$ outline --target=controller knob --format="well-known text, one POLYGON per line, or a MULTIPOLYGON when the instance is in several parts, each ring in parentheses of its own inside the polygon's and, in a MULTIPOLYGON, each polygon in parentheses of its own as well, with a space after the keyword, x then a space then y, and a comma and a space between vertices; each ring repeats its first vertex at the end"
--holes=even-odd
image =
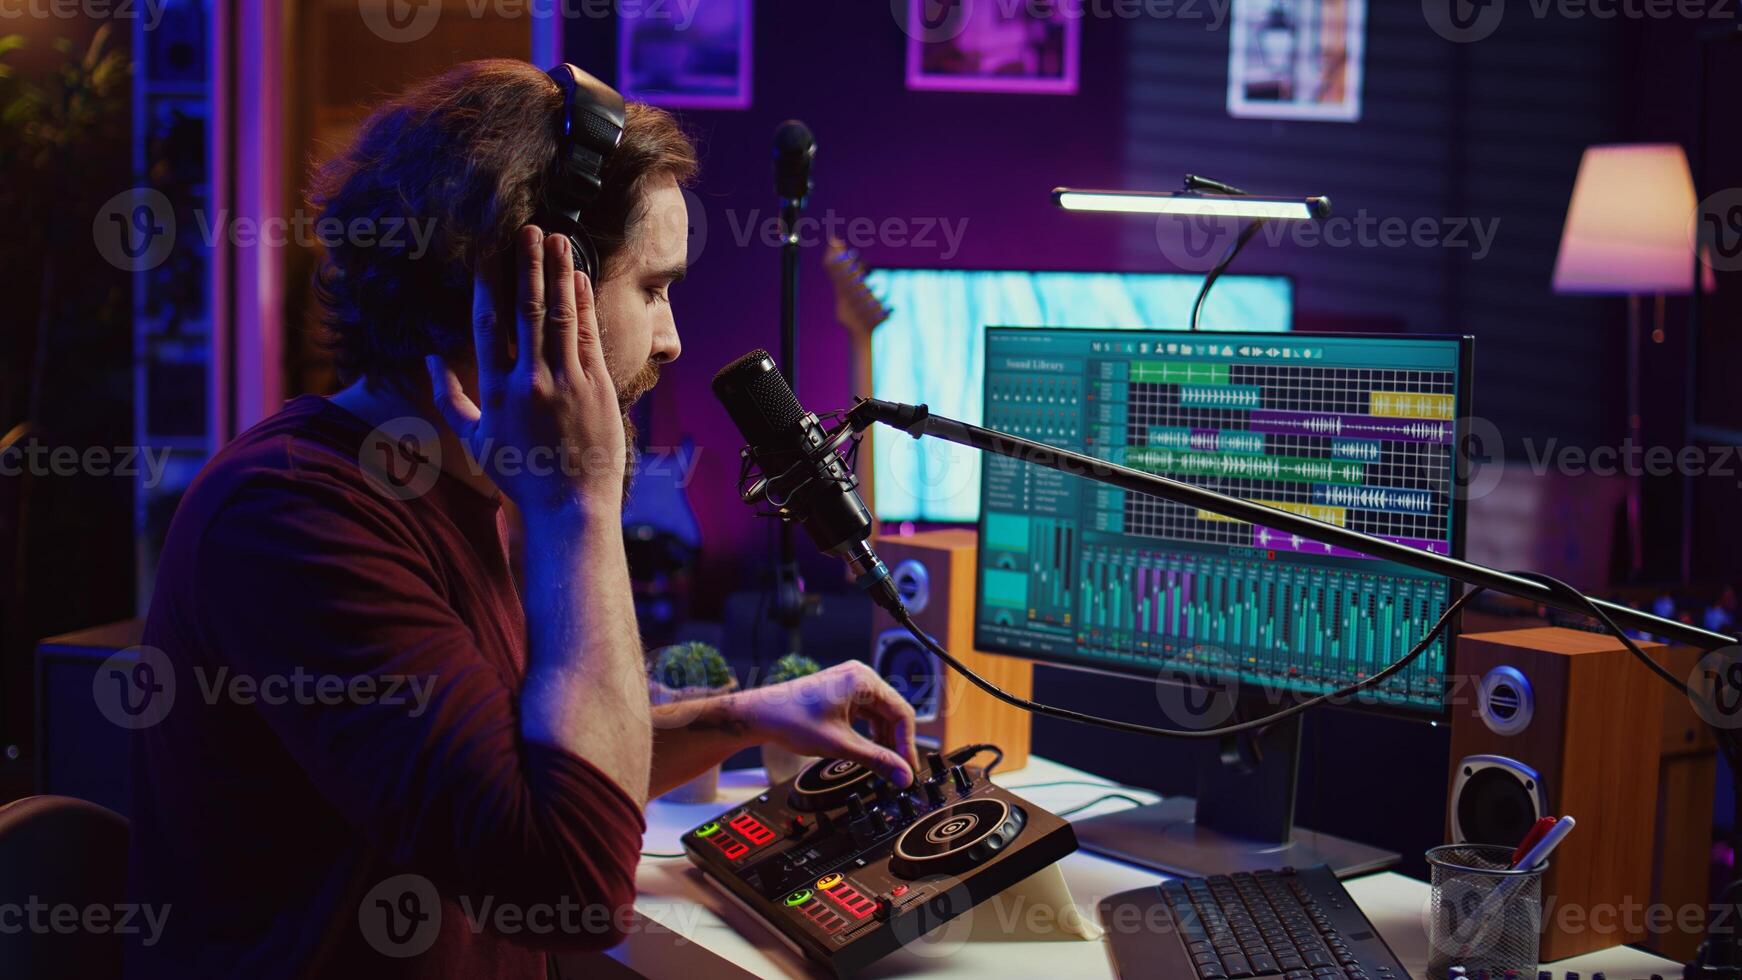
POLYGON ((957 788, 958 792, 965 795, 969 792, 972 786, 972 779, 962 765, 956 765, 951 768, 950 772, 954 783, 957 788))

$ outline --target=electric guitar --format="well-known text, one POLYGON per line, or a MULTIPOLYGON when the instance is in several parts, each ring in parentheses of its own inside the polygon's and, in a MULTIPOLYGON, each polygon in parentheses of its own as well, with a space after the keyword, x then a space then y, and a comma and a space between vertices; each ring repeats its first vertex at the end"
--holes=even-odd
MULTIPOLYGON (((824 257, 824 265, 829 275, 835 298, 835 316, 849 333, 849 368, 852 394, 856 397, 869 397, 872 393, 872 335, 875 328, 889 319, 893 313, 865 283, 866 269, 856 251, 849 249, 838 239, 831 236, 824 257)), ((863 495, 869 502, 874 500, 872 453, 872 431, 867 429, 862 438, 857 467, 863 495)))

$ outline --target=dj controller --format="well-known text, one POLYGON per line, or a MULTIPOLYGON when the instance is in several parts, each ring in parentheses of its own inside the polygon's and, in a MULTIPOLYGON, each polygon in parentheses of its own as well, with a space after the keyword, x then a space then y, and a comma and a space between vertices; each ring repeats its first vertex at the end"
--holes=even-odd
POLYGON ((904 789, 847 760, 822 759, 786 782, 684 834, 682 842, 689 859, 747 910, 765 922, 790 946, 840 976, 850 975, 1077 850, 1076 837, 1066 821, 992 784, 983 771, 965 766, 976 747, 951 754, 929 753, 925 775, 904 789))

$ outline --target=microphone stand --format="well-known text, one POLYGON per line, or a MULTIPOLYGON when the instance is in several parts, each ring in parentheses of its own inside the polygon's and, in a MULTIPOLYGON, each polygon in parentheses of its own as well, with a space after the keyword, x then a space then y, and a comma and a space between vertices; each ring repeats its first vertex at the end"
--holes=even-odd
MULTIPOLYGON (((799 238, 796 227, 805 198, 781 197, 781 293, 780 297, 781 355, 781 371, 790 387, 797 392, 797 317, 799 238)), ((774 620, 786 632, 785 653, 799 653, 801 648, 802 621, 808 610, 817 605, 816 597, 806 596, 798 568, 794 528, 790 522, 780 521, 778 529, 778 545, 775 585, 774 620)))
POLYGON ((1586 614, 1596 607, 1620 625, 1711 651, 1738 643, 1737 638, 1598 599, 1572 596, 1532 578, 1504 572, 1344 528, 1026 438, 932 414, 927 407, 862 398, 847 413, 846 424, 858 433, 876 422, 900 429, 917 438, 928 436, 1160 498, 1391 561, 1578 614, 1586 614))

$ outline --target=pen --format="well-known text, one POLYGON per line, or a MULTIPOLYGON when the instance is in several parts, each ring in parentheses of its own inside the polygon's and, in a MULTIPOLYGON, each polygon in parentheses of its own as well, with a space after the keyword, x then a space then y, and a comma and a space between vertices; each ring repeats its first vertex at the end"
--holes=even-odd
POLYGON ((1511 867, 1517 867, 1519 862, 1540 839, 1545 834, 1556 824, 1556 818, 1544 815, 1536 820, 1515 849, 1510 858, 1511 867))
POLYGON ((1534 869, 1546 859, 1550 853, 1567 835, 1574 827, 1576 822, 1571 815, 1561 817, 1521 859, 1514 862, 1512 867, 1525 870, 1534 869))

